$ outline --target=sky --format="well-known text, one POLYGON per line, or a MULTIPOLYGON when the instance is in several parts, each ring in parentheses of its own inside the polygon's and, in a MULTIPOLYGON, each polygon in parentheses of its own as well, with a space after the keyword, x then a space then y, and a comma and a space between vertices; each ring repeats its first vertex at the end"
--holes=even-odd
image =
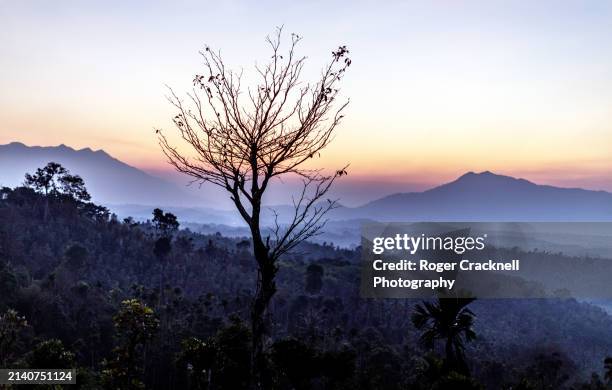
POLYGON ((348 45, 353 63, 342 84, 342 97, 351 101, 332 144, 315 163, 319 166, 332 169, 350 163, 347 192, 369 191, 375 182, 378 192, 420 189, 448 181, 468 171, 490 171, 529 179, 541 184, 612 190, 612 2, 608 1, 369 1, 216 1, 12 1, 0 0, 0 143, 19 141, 31 145, 66 145, 101 149, 132 165, 164 176, 170 170, 157 144, 154 128, 173 131, 170 119, 175 113, 164 98, 167 84, 179 92, 191 90, 193 76, 203 70, 199 51, 206 45, 220 49, 228 65, 249 74, 256 62, 262 63, 270 57, 264 38, 279 25, 304 37, 299 52, 309 57, 305 77, 314 77, 338 45, 348 45))

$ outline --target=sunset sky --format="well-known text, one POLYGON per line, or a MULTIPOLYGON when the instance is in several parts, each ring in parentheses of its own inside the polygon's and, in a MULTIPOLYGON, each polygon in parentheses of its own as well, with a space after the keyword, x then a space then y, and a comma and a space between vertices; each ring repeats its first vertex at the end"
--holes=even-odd
POLYGON ((263 38, 278 25, 304 36, 299 53, 309 56, 306 75, 314 75, 338 45, 348 44, 353 64, 343 82, 343 96, 352 100, 332 145, 317 162, 319 166, 334 168, 350 161, 350 179, 386 181, 397 189, 441 183, 468 171, 489 170, 551 184, 612 190, 612 1, 440 1, 428 2, 242 1, 190 2, 34 1, 0 0, 0 143, 20 141, 30 145, 65 145, 102 149, 125 162, 156 173, 169 169, 156 143, 154 128, 160 127, 172 132, 169 119, 175 114, 164 98, 166 83, 179 91, 189 91, 193 75, 202 70, 198 51, 208 44, 221 50, 228 63, 249 73, 255 63, 270 58, 263 38))

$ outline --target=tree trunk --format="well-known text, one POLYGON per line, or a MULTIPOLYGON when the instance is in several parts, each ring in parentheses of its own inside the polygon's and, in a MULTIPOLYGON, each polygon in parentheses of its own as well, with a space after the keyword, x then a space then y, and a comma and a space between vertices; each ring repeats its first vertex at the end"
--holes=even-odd
POLYGON ((264 352, 264 339, 266 332, 266 317, 268 306, 272 298, 276 291, 275 278, 277 269, 274 261, 269 256, 268 250, 259 236, 256 240, 254 236, 254 253, 258 266, 258 275, 255 295, 251 313, 252 338, 251 371, 251 388, 256 389, 261 389, 265 387, 263 381, 263 374, 266 368, 266 364, 264 352))
POLYGON ((44 209, 43 212, 43 222, 47 223, 49 212, 49 202, 48 195, 45 195, 44 209))

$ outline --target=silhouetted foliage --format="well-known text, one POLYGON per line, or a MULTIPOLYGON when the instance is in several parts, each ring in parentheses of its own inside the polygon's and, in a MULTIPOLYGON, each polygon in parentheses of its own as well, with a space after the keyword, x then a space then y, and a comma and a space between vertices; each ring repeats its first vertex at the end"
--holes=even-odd
POLYGON ((159 323, 152 309, 136 299, 122 301, 121 311, 113 317, 118 344, 113 351, 113 359, 104 362, 103 380, 107 388, 133 389, 145 388, 142 378, 144 371, 144 349, 146 345, 155 335, 159 327, 159 323))
POLYGON ((74 368, 75 364, 75 355, 64 347, 62 341, 56 339, 52 339, 41 342, 35 346, 31 352, 27 354, 25 359, 26 363, 29 368, 40 368, 59 369, 74 368))
POLYGON ((45 167, 37 169, 35 173, 31 174, 27 173, 25 176, 25 185, 34 189, 35 191, 43 193, 46 195, 59 196, 63 195, 79 201, 89 201, 91 198, 85 186, 83 179, 77 175, 71 175, 69 171, 60 164, 53 162, 49 162, 45 167))
POLYGON ((415 327, 423 332, 420 338, 421 345, 429 349, 433 349, 437 340, 444 340, 445 364, 448 371, 455 371, 465 374, 470 373, 464 358, 465 342, 471 342, 477 337, 473 329, 475 314, 465 306, 473 302, 476 298, 438 298, 436 303, 426 301, 421 304, 416 305, 412 317, 412 321, 415 327))
MULTIPOLYGON (((183 389, 241 389, 250 387, 252 350, 251 305, 257 286, 252 275, 257 273, 250 240, 173 229, 163 262, 155 252, 155 244, 164 234, 150 221, 118 220, 107 213, 91 213, 98 205, 36 192, 31 188, 1 189, 0 204, 0 358, 8 367, 28 367, 54 360, 78 369, 78 387, 90 389, 110 388, 183 389), (45 219, 44 209, 47 196, 50 218, 45 219), (164 266, 164 284, 159 281, 164 266)), ((602 389, 609 384, 611 363, 602 359, 612 350, 612 319, 598 307, 571 299, 528 300, 426 301, 430 306, 410 300, 361 299, 357 288, 361 267, 359 250, 304 242, 278 262, 277 290, 266 316, 269 327, 264 350, 265 367, 260 380, 266 389, 478 389, 481 385, 488 389, 602 389), (450 360, 444 349, 449 335, 461 342, 460 351, 470 372, 448 362, 458 355, 454 349, 450 360), (429 332, 435 348, 420 349, 419 340, 429 332), (411 316, 418 306, 426 325, 416 327, 411 316), (468 343, 468 328, 479 336, 468 343)), ((546 262, 562 255, 538 253, 546 262)))
POLYGON ((295 339, 288 339, 278 341, 271 346, 271 357, 276 369, 275 373, 281 377, 280 381, 286 381, 290 387, 298 390, 311 388, 311 381, 318 375, 321 370, 318 357, 315 350, 299 340, 295 339))
POLYGON ((212 340, 207 342, 195 337, 190 337, 182 341, 182 348, 177 360, 181 370, 185 372, 187 377, 186 383, 186 387, 190 389, 206 389, 210 388, 212 377, 212 371, 216 357, 216 351, 217 347, 214 345, 212 340))
POLYGON ((154 228, 158 231, 160 235, 164 236, 168 236, 177 231, 180 225, 177 218, 174 214, 168 212, 164 213, 164 211, 158 208, 153 210, 153 217, 152 221, 154 228))

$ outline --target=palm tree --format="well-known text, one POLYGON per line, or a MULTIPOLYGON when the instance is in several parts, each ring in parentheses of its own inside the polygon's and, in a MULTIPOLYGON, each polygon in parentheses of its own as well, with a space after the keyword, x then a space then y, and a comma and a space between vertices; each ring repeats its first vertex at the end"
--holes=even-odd
POLYGON ((412 315, 412 322, 417 329, 423 331, 420 340, 423 346, 430 349, 434 348, 436 340, 444 340, 446 357, 444 367, 445 371, 455 371, 465 374, 470 374, 464 358, 465 342, 473 341, 476 337, 473 327, 475 315, 470 309, 466 308, 476 298, 442 298, 438 297, 437 302, 429 302, 425 301, 421 304, 417 304, 412 315))

